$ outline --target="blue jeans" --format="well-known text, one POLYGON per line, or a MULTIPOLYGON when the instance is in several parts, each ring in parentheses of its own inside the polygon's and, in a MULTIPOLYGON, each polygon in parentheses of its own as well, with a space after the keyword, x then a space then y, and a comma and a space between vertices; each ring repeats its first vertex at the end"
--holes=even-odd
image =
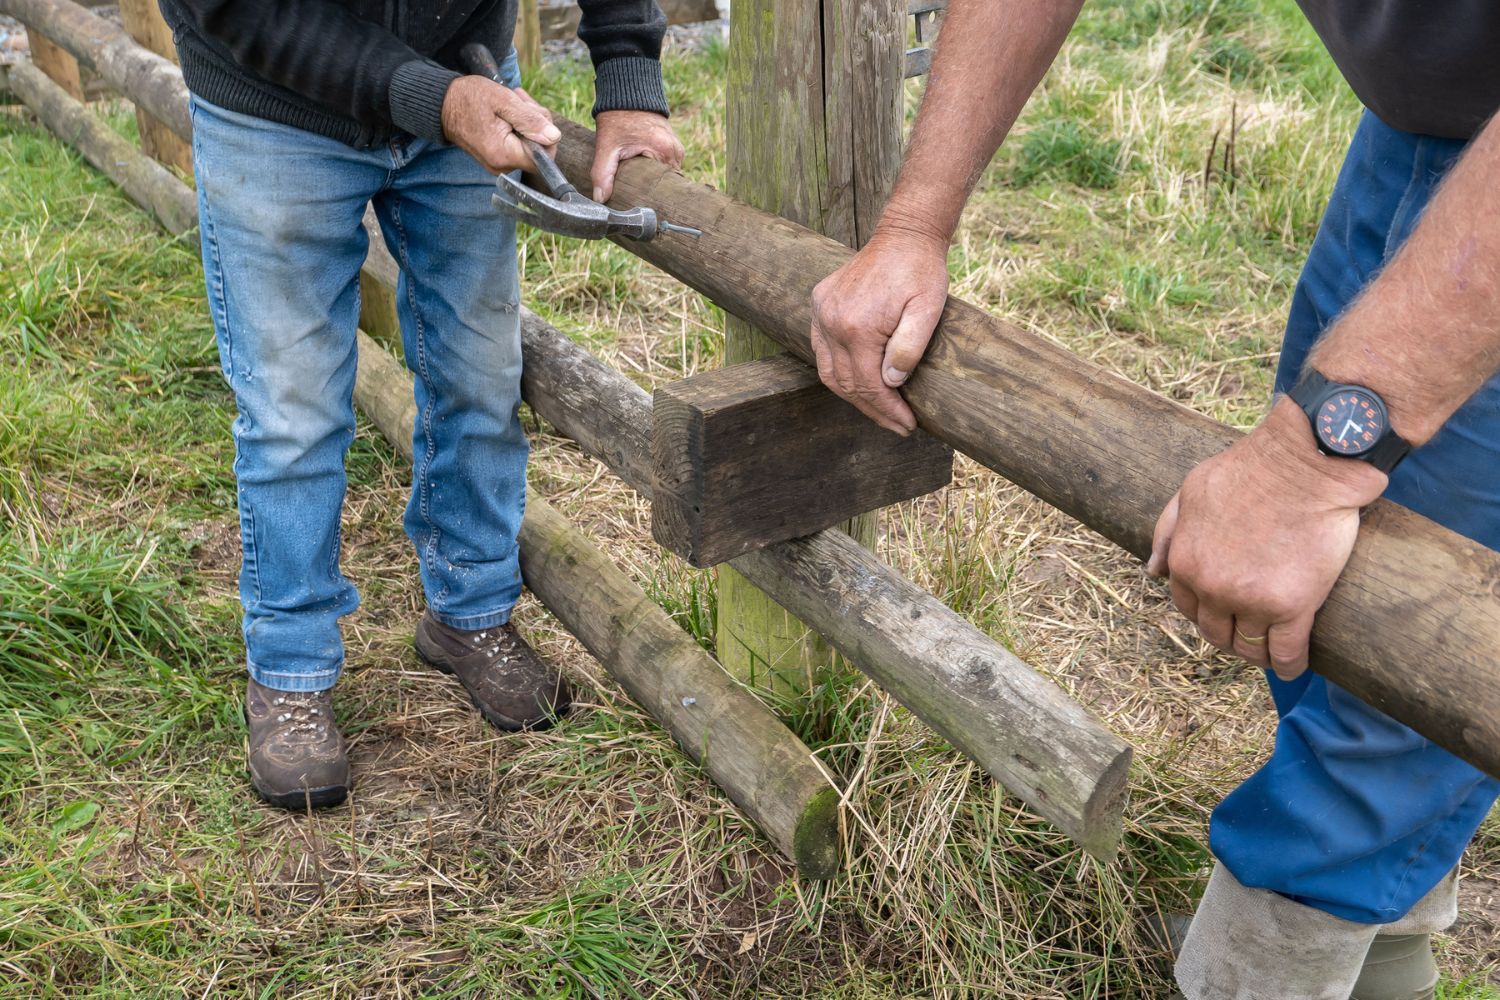
MULTIPOLYGON (((1211 819, 1210 844, 1214 853, 1244 885, 1271 890, 1347 920, 1372 924, 1396 921, 1452 870, 1500 791, 1500 783, 1315 674, 1307 673, 1290 683, 1266 673, 1280 720, 1270 761, 1221 803, 1211 819)), ((1407 134, 1391 128, 1367 112, 1359 126, 1296 290, 1277 376, 1278 392, 1290 388, 1317 339, 1409 236, 1430 197, 1465 147, 1462 141, 1407 134)), ((1412 453, 1392 474, 1386 497, 1490 548, 1500 549, 1500 383, 1500 376, 1487 382, 1428 444, 1412 453)))
MULTIPOLYGON (((191 110, 205 280, 224 373, 239 410, 233 428, 243 560, 239 582, 249 674, 260 684, 287 691, 327 689, 338 679, 344 656, 338 620, 358 608, 357 590, 340 571, 340 519, 346 484, 343 460, 356 428, 353 406, 360 271, 368 246, 361 215, 372 201, 388 247, 402 269, 396 294, 406 362, 415 375, 414 480, 404 525, 417 550, 429 610, 443 623, 469 630, 506 623, 522 589, 516 540, 523 514, 527 443, 519 421, 521 357, 515 230, 489 203, 494 179, 463 150, 421 140, 399 139, 379 148, 362 151, 308 132, 194 101, 191 110)), ((518 80, 513 54, 504 66, 509 80, 518 80)))

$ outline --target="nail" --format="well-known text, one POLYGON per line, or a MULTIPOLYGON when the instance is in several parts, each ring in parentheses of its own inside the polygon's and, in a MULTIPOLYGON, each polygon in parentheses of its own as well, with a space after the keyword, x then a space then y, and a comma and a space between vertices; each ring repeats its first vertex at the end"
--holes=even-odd
POLYGON ((601 187, 595 186, 592 193, 592 197, 595 202, 603 202, 603 193, 601 187))
POLYGON ((910 372, 905 372, 898 369, 893 366, 887 366, 883 372, 884 381, 893 388, 902 385, 909 378, 910 372))
POLYGON ((549 124, 543 129, 543 135, 547 142, 553 143, 561 140, 561 132, 555 125, 549 124))

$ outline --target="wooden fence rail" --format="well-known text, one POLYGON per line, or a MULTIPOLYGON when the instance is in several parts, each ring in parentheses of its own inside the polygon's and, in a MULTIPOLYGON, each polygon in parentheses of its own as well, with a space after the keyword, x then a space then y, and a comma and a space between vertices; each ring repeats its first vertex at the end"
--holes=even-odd
MULTIPOLYGON (((922 427, 1143 559, 1148 554, 1155 518, 1195 464, 1229 446, 1240 433, 956 298, 950 298, 926 357, 903 390, 922 427)), ((1383 499, 1366 510, 1353 556, 1318 617, 1313 634, 1312 668, 1492 775, 1500 776, 1500 554, 1383 499)), ((810 363, 811 288, 853 255, 847 247, 751 207, 648 160, 623 163, 614 194, 615 205, 646 205, 705 233, 697 240, 668 234, 648 243, 619 243, 753 324, 810 363)), ((587 179, 594 135, 583 126, 560 121, 564 134, 557 158, 575 184, 587 179)))
MULTIPOLYGON (((812 752, 753 695, 734 680, 598 548, 541 498, 530 495, 519 541, 524 579, 533 592, 758 826, 807 879, 830 879, 840 867, 842 837, 838 790, 812 752)), ((133 147, 36 67, 22 64, 0 75, 0 88, 8 87, 29 106, 52 132, 77 149, 174 235, 190 232, 197 223, 195 195, 180 179, 133 147)), ((354 401, 409 461, 414 407, 410 374, 395 358, 362 333, 354 401)), ((376 263, 376 282, 394 285, 394 263, 387 256, 376 263)))
MULTIPOLYGON (((1053 683, 838 532, 824 532, 803 540, 776 545, 733 562, 764 590, 816 628, 905 705, 1089 851, 1104 858, 1115 854, 1121 831, 1130 749, 1053 683)), ((527 401, 639 490, 651 490, 650 402, 643 390, 584 355, 567 353, 568 341, 559 335, 549 350, 529 352, 525 363, 527 401), (582 394, 544 396, 535 389, 560 358, 567 371, 555 373, 560 385, 588 370, 595 375, 582 394), (612 413, 603 404, 619 400, 623 408, 612 413)), ((175 65, 158 74, 153 58, 119 30, 66 0, 0 0, 0 10, 24 10, 83 61, 98 64, 103 49, 120 68, 124 95, 140 102, 165 123, 186 122, 186 93, 175 65)), ((394 266, 375 239, 366 274, 376 285, 393 285, 394 266)), ((570 130, 575 154, 579 136, 570 130)))
MULTIPOLYGON (((905 390, 922 426, 1140 556, 1145 556, 1155 515, 1193 464, 1233 442, 1237 432, 1150 392, 958 300, 951 300, 927 357, 905 390)), ((1319 617, 1314 633, 1313 668, 1490 773, 1500 775, 1500 697, 1496 675, 1500 655, 1500 556, 1388 502, 1369 509, 1352 560, 1319 617)), ((810 287, 849 258, 849 250, 645 161, 630 161, 621 170, 615 202, 651 205, 707 234, 694 242, 668 237, 629 248, 753 323, 805 359, 811 358, 808 336, 810 287)), ((160 71, 143 50, 127 51, 114 36, 124 34, 65 0, 0 0, 5 12, 38 22, 62 46, 166 122, 186 120, 185 91, 170 62, 160 71)), ((559 160, 579 180, 587 173, 593 136, 580 126, 566 125, 559 160)))

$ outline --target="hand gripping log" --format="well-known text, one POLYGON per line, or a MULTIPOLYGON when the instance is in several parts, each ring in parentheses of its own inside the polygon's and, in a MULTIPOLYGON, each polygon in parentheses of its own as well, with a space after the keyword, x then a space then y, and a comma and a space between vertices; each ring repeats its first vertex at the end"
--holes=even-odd
MULTIPOLYGON (((921 427, 1144 559, 1156 517, 1195 464, 1232 444, 1239 432, 1143 388, 961 300, 950 298, 927 355, 903 391, 921 427)), ((1316 621, 1311 668, 1492 775, 1500 776, 1500 555, 1394 504, 1381 500, 1366 510, 1354 554, 1316 621)), ((848 260, 853 251, 799 226, 755 209, 648 160, 623 163, 613 196, 622 203, 651 205, 705 231, 699 240, 622 245, 746 320, 810 363, 810 297, 813 285, 848 260)), ((587 177, 593 149, 593 133, 572 123, 558 122, 564 133, 556 160, 574 180, 587 177)))

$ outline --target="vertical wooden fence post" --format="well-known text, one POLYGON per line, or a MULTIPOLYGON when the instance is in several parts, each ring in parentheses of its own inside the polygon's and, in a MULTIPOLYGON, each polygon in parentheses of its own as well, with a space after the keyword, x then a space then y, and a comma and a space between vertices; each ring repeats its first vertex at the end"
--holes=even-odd
MULTIPOLYGON (((175 62, 177 56, 170 28, 165 23, 155 0, 119 0, 121 21, 127 32, 145 48, 175 62)), ((136 112, 141 148, 151 158, 190 177, 193 173, 191 146, 148 112, 138 106, 136 112)))
MULTIPOLYGON (((868 240, 900 165, 906 0, 735 0, 731 7, 727 118, 728 134, 727 190, 739 198, 856 247, 868 240)), ((727 566, 719 567, 717 650, 724 667, 756 687, 790 696, 809 690, 832 661, 831 650, 805 626, 727 566)), ((780 347, 745 323, 730 316, 726 324, 725 363, 750 360, 780 351, 780 347)), ((875 513, 853 520, 845 529, 866 545, 873 545, 879 525, 875 513)))
POLYGON ((76 59, 38 31, 28 27, 27 36, 33 64, 56 83, 75 100, 84 101, 85 97, 79 65, 76 59))
POLYGON ((538 5, 538 0, 520 0, 514 39, 514 43, 520 64, 523 71, 533 70, 540 65, 541 55, 541 32, 538 5))

